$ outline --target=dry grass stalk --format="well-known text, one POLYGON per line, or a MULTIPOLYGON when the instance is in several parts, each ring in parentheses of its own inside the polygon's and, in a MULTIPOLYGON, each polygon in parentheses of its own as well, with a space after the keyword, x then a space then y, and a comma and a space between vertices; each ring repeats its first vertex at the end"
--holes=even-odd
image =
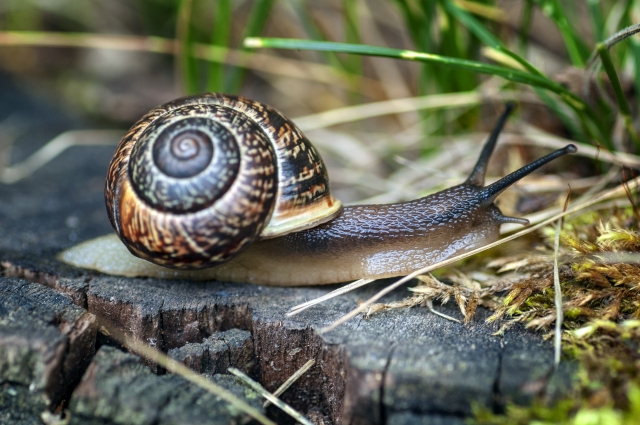
MULTIPOLYGON (((315 359, 310 359, 283 383, 277 390, 273 392, 273 396, 278 397, 283 393, 294 383, 312 367, 315 365, 315 359)), ((263 403, 263 408, 266 408, 272 403, 268 400, 263 403)))
POLYGON ((379 312, 391 309, 408 308, 419 306, 429 306, 435 299, 445 305, 453 296, 463 316, 465 324, 471 321, 475 315, 478 304, 495 310, 500 304, 496 299, 495 294, 512 288, 518 281, 513 279, 512 274, 499 279, 492 279, 481 282, 470 277, 458 271, 454 272, 445 276, 452 284, 444 283, 429 274, 421 275, 416 278, 419 282, 418 286, 407 288, 414 294, 405 300, 388 303, 377 303, 370 306, 366 313, 367 317, 379 312))

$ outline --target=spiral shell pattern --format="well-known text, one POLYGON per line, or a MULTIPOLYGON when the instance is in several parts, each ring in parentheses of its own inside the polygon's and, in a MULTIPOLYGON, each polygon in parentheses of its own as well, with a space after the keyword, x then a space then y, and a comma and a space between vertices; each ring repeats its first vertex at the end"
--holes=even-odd
POLYGON ((207 94, 178 99, 154 109, 137 122, 119 144, 109 168, 105 193, 109 218, 117 234, 133 254, 163 266, 180 269, 198 269, 214 266, 229 260, 244 250, 257 238, 272 237, 311 227, 331 219, 339 213, 342 204, 331 196, 326 169, 322 160, 310 143, 296 127, 276 110, 266 105, 244 98, 218 94, 207 94))

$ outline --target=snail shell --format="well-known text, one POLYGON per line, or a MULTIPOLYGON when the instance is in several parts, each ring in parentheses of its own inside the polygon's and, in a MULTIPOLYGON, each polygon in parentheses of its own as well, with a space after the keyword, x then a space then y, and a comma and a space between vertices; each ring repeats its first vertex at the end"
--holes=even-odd
POLYGON ((298 128, 274 108, 243 97, 218 94, 206 94, 177 99, 151 111, 138 121, 121 141, 109 167, 105 191, 109 219, 118 236, 134 255, 157 264, 176 269, 198 269, 210 267, 227 261, 243 251, 257 238, 271 238, 313 227, 332 219, 342 211, 341 203, 331 196, 326 168, 319 154, 298 128))

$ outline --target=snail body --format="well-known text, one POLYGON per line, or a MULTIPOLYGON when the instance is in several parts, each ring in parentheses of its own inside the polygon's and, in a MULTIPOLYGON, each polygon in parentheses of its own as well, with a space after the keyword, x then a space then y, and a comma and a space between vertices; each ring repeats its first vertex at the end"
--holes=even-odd
POLYGON ((414 201, 383 205, 343 206, 331 196, 326 168, 319 155, 296 126, 271 107, 245 98, 218 94, 208 94, 179 99, 153 110, 139 121, 122 140, 110 165, 105 193, 110 220, 122 244, 114 236, 99 238, 62 252, 61 259, 74 265, 126 276, 148 276, 248 282, 284 286, 333 283, 364 278, 379 278, 399 276, 498 240, 501 223, 529 224, 526 219, 504 216, 494 204, 496 197, 515 182, 553 159, 577 151, 573 144, 556 151, 484 188, 485 171, 499 134, 512 106, 508 107, 486 143, 471 175, 464 183, 414 201), (192 178, 204 183, 201 193, 192 178), (150 174, 160 172, 159 179, 150 174))

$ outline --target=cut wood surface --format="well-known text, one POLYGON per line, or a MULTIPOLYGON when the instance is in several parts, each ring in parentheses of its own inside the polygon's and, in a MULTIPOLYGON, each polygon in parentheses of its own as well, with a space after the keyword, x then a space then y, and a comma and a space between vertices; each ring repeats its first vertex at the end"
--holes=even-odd
MULTIPOLYGON (((249 418, 222 400, 180 377, 173 375, 157 375, 141 364, 140 358, 111 347, 101 347, 75 391, 70 406, 70 424, 136 423, 141 424, 215 424, 246 423, 249 418)), ((262 408, 259 396, 229 375, 218 374, 209 378, 215 383, 243 399, 257 409, 262 408)))
MULTIPOLYGON (((104 206, 103 191, 106 168, 114 147, 74 147, 23 181, 9 186, 0 184, 0 267, 5 278, 0 279, 0 410, 3 423, 38 423, 43 409, 69 408, 73 423, 177 423, 223 410, 218 404, 196 409, 208 396, 175 377, 151 374, 165 370, 108 345, 114 344, 100 327, 101 320, 110 322, 203 373, 223 373, 229 365, 241 368, 272 392, 312 357, 317 364, 280 397, 318 424, 460 424, 476 404, 499 412, 508 402, 529 403, 536 397, 557 397, 571 391, 571 364, 553 372, 553 346, 534 333, 515 326, 502 337, 493 335, 502 323, 485 324, 489 312, 481 308, 470 325, 452 323, 421 308, 387 311, 366 319, 361 316, 324 335, 316 332, 350 310, 385 284, 378 282, 289 318, 284 315, 290 307, 324 294, 338 286, 283 288, 234 283, 121 278, 75 269, 54 259, 59 251, 81 241, 111 232, 104 206), (102 409, 98 406, 126 406, 142 414, 121 416, 118 409, 102 409), (119 394, 118 384, 132 390, 119 394), (134 386, 131 373, 139 377, 134 386)), ((12 161, 20 160, 61 130, 74 125, 46 109, 41 117, 26 115, 26 122, 41 125, 24 133, 12 161), (54 115, 51 128, 41 123, 47 113, 54 115)), ((290 420, 271 405, 267 412, 280 424, 290 420)), ((461 318, 456 306, 435 306, 448 315, 461 318)), ((384 300, 398 300, 408 295, 402 287, 384 300)), ((223 381, 239 391, 232 378, 214 378, 223 381)))
POLYGON ((71 391, 81 378, 95 351, 97 323, 94 315, 73 304, 69 298, 57 292, 38 284, 31 284, 23 280, 0 278, 0 384, 2 389, 0 393, 0 423, 23 419, 28 423, 32 417, 37 418, 46 409, 54 410, 71 395, 71 391))

